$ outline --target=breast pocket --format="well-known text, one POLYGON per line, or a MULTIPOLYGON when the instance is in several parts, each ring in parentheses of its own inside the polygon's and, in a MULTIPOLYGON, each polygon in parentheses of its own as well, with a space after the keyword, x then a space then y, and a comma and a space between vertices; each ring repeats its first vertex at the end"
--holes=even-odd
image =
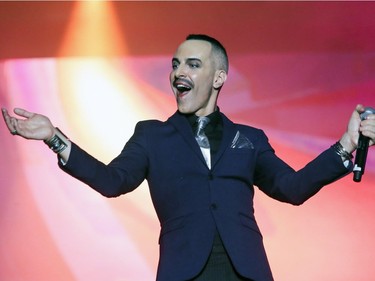
POLYGON ((255 150, 253 149, 244 148, 240 149, 236 148, 229 148, 226 152, 222 160, 223 166, 223 170, 222 168, 223 173, 229 177, 240 178, 247 178, 248 182, 252 182, 252 176, 254 173, 254 169, 256 161, 255 154, 255 150))

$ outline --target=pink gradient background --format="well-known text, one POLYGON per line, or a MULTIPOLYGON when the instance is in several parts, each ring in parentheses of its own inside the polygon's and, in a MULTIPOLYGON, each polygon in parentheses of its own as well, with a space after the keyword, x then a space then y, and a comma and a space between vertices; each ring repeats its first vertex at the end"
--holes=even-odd
MULTIPOLYGON (((107 162, 117 155, 132 132, 137 121, 151 118, 164 120, 175 111, 175 103, 169 87, 168 77, 171 57, 178 44, 190 33, 206 33, 218 38, 227 48, 230 58, 229 79, 219 99, 220 108, 233 120, 264 129, 278 154, 295 168, 299 168, 341 137, 351 113, 357 103, 375 106, 375 3, 365 2, 48 2, 0 2, 0 105, 9 109, 20 107, 46 115, 73 140, 96 157, 107 162)), ((42 143, 13 137, 1 122, 0 127, 1 156, 0 166, 0 280, 11 281, 70 280, 89 281, 114 280, 145 281, 154 279, 157 265, 159 225, 153 210, 146 183, 131 194, 114 199, 106 199, 58 169, 55 156, 42 143)), ((296 207, 274 201, 257 191, 255 200, 257 220, 262 230, 271 266, 276 281, 370 281, 375 279, 375 149, 370 148, 366 170, 361 184, 353 183, 351 175, 325 188, 302 206, 296 207)))

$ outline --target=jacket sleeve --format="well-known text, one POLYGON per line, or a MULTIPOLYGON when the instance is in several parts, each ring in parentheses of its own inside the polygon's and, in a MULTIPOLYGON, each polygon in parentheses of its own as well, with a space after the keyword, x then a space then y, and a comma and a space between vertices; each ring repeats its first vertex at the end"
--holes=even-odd
POLYGON ((120 154, 108 164, 101 162, 86 152, 74 143, 72 143, 72 149, 68 161, 64 166, 59 160, 59 165, 62 170, 88 185, 106 197, 116 197, 122 194, 132 191, 142 183, 146 176, 148 168, 148 159, 146 151, 147 139, 145 132, 144 123, 140 122, 136 127, 133 135, 126 144, 120 154))
POLYGON ((254 181, 255 185, 272 198, 295 205, 299 205, 303 203, 318 192, 322 187, 333 182, 350 173, 353 164, 352 163, 346 168, 340 156, 336 154, 332 148, 330 148, 324 151, 300 170, 296 171, 282 160, 278 158, 264 133, 263 134, 259 151, 257 156, 254 181))

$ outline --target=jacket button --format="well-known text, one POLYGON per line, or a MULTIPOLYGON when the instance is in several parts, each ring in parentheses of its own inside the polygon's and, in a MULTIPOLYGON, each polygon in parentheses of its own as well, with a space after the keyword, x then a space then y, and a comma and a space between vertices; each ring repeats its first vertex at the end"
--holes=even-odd
POLYGON ((208 179, 211 180, 213 179, 213 175, 211 173, 208 175, 208 179))
POLYGON ((217 204, 213 203, 212 203, 210 207, 212 210, 216 210, 217 208, 217 204))

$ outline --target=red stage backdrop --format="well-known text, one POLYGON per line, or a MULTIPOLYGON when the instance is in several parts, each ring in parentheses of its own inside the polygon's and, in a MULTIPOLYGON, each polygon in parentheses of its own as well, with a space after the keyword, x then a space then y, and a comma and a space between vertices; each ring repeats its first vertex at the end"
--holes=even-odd
MULTIPOLYGON (((108 162, 118 154, 131 134, 137 121, 151 118, 164 120, 176 110, 168 80, 172 55, 178 44, 190 33, 206 33, 219 39, 227 48, 230 58, 229 79, 219 98, 220 109, 235 121, 264 129, 278 154, 297 170, 340 138, 357 103, 375 106, 375 3, 366 2, 128 2, 85 1, 81 2, 0 2, 0 105, 9 109, 20 107, 46 115, 75 142, 99 159, 108 162)), ((106 199, 58 169, 55 155, 41 142, 29 141, 10 135, 2 122, 0 128, 1 155, 0 164, 0 280, 11 281, 25 280, 98 281, 147 281, 155 279, 158 254, 159 225, 153 210, 146 182, 131 194, 114 199, 106 199)), ((257 191, 255 199, 257 220, 262 230, 271 266, 276 281, 370 281, 375 279, 375 149, 371 147, 362 183, 354 183, 349 176, 325 188, 302 206, 297 207, 274 201, 257 191)))

